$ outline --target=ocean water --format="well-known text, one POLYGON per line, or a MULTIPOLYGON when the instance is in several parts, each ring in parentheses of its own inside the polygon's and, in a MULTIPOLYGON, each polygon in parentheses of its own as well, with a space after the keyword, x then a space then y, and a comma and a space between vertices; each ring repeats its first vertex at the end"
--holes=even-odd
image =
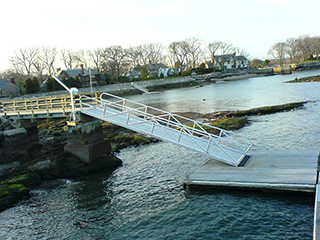
MULTIPOLYGON (((251 191, 183 189, 183 183, 186 176, 209 159, 202 155, 169 143, 160 142, 140 147, 123 149, 117 156, 123 161, 123 166, 113 172, 80 177, 71 179, 60 179, 46 182, 37 188, 32 189, 30 198, 21 201, 13 207, 0 213, 0 239, 312 239, 314 195, 278 194, 251 191)), ((173 112, 191 111, 204 113, 225 110, 235 110, 300 101, 311 101, 301 109, 269 115, 251 117, 249 125, 238 132, 252 138, 254 145, 252 151, 295 150, 319 149, 320 143, 319 137, 320 125, 318 120, 320 112, 319 95, 320 83, 308 83, 290 84, 282 82, 298 77, 320 74, 319 70, 296 73, 289 75, 253 78, 231 82, 164 91, 158 94, 129 96, 131 100, 141 102, 173 112)))

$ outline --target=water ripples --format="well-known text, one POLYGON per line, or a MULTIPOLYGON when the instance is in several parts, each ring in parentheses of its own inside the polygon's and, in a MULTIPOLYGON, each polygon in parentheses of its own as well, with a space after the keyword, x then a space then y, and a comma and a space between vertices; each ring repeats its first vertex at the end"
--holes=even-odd
MULTIPOLYGON (((70 180, 64 179, 46 182, 41 186, 31 191, 31 197, 20 202, 14 207, 0 213, 0 239, 198 239, 312 239, 314 196, 298 196, 294 195, 239 191, 197 190, 183 189, 183 183, 187 175, 209 159, 202 155, 169 143, 161 142, 135 148, 127 148, 118 155, 124 162, 122 167, 113 172, 81 177, 70 180)), ((217 110, 234 110, 299 101, 314 100, 302 108, 294 111, 254 117, 250 117, 251 124, 237 132, 252 137, 255 151, 317 149, 320 145, 320 124, 319 83, 312 83, 297 85, 291 84, 283 85, 283 81, 302 76, 302 72, 291 75, 252 79, 188 89, 179 89, 161 92, 161 94, 135 96, 129 97, 135 100, 161 106, 165 110, 178 112, 183 111, 210 112, 217 110)), ((303 73, 313 75, 319 71, 303 73)))

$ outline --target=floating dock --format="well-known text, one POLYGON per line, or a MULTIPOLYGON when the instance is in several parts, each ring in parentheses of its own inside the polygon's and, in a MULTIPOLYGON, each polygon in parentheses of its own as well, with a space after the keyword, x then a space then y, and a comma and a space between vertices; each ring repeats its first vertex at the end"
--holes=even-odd
POLYGON ((320 179, 319 173, 320 169, 320 159, 318 151, 280 151, 278 152, 255 152, 238 167, 231 166, 218 161, 210 160, 208 161, 193 173, 186 177, 185 185, 190 187, 231 188, 268 191, 281 191, 307 193, 315 194, 314 220, 313 235, 313 239, 320 239, 320 187, 319 183, 320 179))
POLYGON ((241 188, 277 191, 294 191, 299 192, 314 193, 318 178, 318 161, 319 151, 280 151, 278 152, 254 152, 243 166, 234 167, 218 161, 210 160, 203 165, 193 173, 186 177, 185 185, 192 187, 230 188, 241 188))

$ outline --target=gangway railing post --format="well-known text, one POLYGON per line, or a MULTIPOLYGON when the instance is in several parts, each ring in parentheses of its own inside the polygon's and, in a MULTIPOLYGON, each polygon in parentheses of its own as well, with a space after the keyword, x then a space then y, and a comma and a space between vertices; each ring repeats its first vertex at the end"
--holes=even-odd
POLYGON ((145 106, 144 117, 145 120, 146 118, 148 106, 145 106))
POLYGON ((193 135, 194 134, 195 128, 196 123, 194 121, 192 130, 191 135, 193 135))
POLYGON ((122 110, 122 112, 124 112, 126 101, 126 99, 123 99, 122 110))
POLYGON ((155 120, 153 119, 152 118, 153 123, 152 124, 151 130, 151 134, 153 134, 155 124, 155 120))
POLYGON ((106 108, 106 104, 104 102, 103 106, 104 105, 103 115, 101 116, 105 117, 106 108))
POLYGON ((129 120, 130 116, 130 111, 128 111, 127 115, 126 124, 128 125, 129 120))
POLYGON ((212 139, 212 137, 210 137, 208 142, 207 151, 208 153, 209 151, 210 146, 212 139))
POLYGON ((180 130, 178 140, 177 142, 179 143, 180 141, 183 129, 183 127, 180 127, 180 130))

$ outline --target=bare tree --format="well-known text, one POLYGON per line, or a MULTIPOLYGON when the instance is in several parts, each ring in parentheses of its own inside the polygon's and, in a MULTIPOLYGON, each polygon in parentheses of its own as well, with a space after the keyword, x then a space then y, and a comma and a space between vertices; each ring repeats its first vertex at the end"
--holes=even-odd
POLYGON ((20 48, 19 52, 16 52, 15 50, 15 56, 10 58, 9 61, 11 61, 12 65, 13 65, 17 72, 22 73, 26 73, 26 75, 31 76, 34 69, 33 68, 35 63, 37 59, 38 51, 39 53, 38 48, 32 47, 34 48, 23 48, 25 49, 20 48))
POLYGON ((143 59, 143 46, 141 45, 137 45, 139 46, 133 46, 129 48, 126 50, 128 59, 131 66, 132 67, 137 67, 142 66, 144 62, 143 59))
POLYGON ((290 62, 291 64, 295 62, 295 60, 297 57, 297 42, 295 38, 288 38, 286 41, 287 46, 286 48, 286 52, 290 59, 290 62))
POLYGON ((100 71, 101 73, 103 61, 104 51, 102 48, 98 48, 94 50, 88 50, 88 54, 95 65, 95 67, 99 73, 100 71))
POLYGON ((185 66, 185 62, 189 53, 189 49, 188 49, 186 41, 180 41, 178 42, 174 42, 170 43, 168 47, 169 51, 174 57, 176 61, 176 62, 179 66, 179 73, 181 74, 185 66))
POLYGON ((37 76, 38 80, 42 81, 43 79, 44 81, 44 71, 46 68, 44 64, 41 60, 37 58, 33 63, 33 67, 35 70, 35 72, 34 72, 37 76))
POLYGON ((126 65, 127 67, 126 52, 121 46, 112 46, 107 48, 106 48, 104 52, 104 56, 103 56, 106 62, 105 64, 107 64, 106 68, 109 72, 112 78, 116 78, 119 79, 119 77, 125 70, 126 65))
POLYGON ((148 64, 152 64, 159 63, 163 61, 163 51, 164 47, 162 44, 158 43, 152 43, 148 44, 144 44, 143 47, 143 48, 145 52, 145 57, 146 55, 147 59, 148 64))
POLYGON ((250 57, 250 53, 249 53, 243 49, 239 47, 235 46, 234 47, 234 53, 235 51, 236 55, 241 56, 243 56, 247 58, 248 60, 250 57))
POLYGON ((13 69, 6 69, 5 71, 1 72, 0 73, 0 79, 7 79, 7 80, 11 79, 13 83, 16 83, 14 84, 19 85, 19 80, 24 78, 24 75, 23 75, 15 70, 13 69))
POLYGON ((17 74, 22 75, 24 75, 24 70, 23 65, 20 64, 19 60, 15 57, 10 57, 9 60, 10 61, 12 66, 17 74))
POLYGON ((195 68, 197 62, 199 58, 201 51, 201 46, 202 44, 200 40, 193 37, 194 38, 189 38, 185 40, 186 46, 188 49, 189 54, 191 58, 192 64, 192 68, 195 68))
POLYGON ((214 61, 214 57, 216 54, 216 53, 220 47, 222 43, 221 41, 214 41, 210 43, 209 43, 207 47, 211 54, 211 60, 213 64, 214 61))
POLYGON ((287 53, 287 44, 284 42, 280 42, 275 44, 269 49, 268 54, 277 60, 281 68, 283 66, 285 62, 285 58, 287 53))
POLYGON ((78 56, 77 68, 78 66, 79 68, 80 64, 83 64, 84 68, 88 68, 90 65, 90 60, 91 58, 89 54, 88 55, 88 51, 84 50, 81 50, 77 52, 78 56))
POLYGON ((221 42, 220 47, 221 55, 229 54, 234 51, 234 46, 232 44, 225 42, 221 42))
POLYGON ((60 50, 61 56, 61 60, 63 63, 66 69, 72 69, 77 65, 80 60, 79 54, 77 52, 70 49, 62 49, 60 50))
POLYGON ((300 61, 304 61, 308 59, 312 54, 312 43, 310 35, 301 35, 303 36, 299 36, 297 40, 297 48, 299 52, 300 57, 300 61))
POLYGON ((57 48, 55 47, 42 47, 40 51, 39 50, 38 58, 42 63, 44 66, 44 67, 48 73, 49 74, 54 73, 52 74, 56 74, 56 70, 53 66, 57 56, 58 52, 57 48))

